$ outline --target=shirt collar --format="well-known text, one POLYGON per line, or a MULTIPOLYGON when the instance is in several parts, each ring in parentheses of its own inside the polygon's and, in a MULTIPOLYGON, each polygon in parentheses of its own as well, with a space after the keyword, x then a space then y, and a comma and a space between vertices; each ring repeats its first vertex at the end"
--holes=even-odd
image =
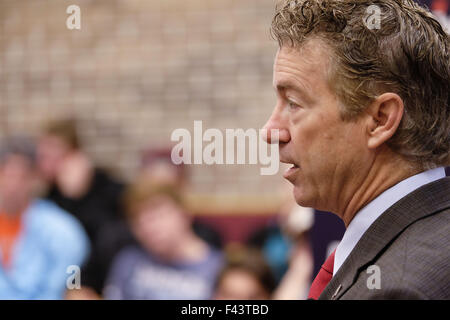
POLYGON ((420 187, 431 182, 438 180, 445 177, 445 169, 442 167, 426 171, 410 177, 400 182, 386 190, 368 204, 358 212, 348 226, 341 241, 337 247, 335 254, 333 273, 334 276, 358 242, 361 237, 376 219, 385 211, 399 200, 420 187))

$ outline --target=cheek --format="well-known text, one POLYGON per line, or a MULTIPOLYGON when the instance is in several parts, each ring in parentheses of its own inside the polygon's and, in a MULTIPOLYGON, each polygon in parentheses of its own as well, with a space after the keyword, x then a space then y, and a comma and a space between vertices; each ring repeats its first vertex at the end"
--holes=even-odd
POLYGON ((314 116, 311 116, 295 124, 292 130, 291 138, 293 143, 294 152, 303 164, 306 165, 306 162, 311 162, 320 161, 320 158, 325 156, 330 150, 330 146, 332 147, 336 138, 332 124, 323 117, 318 115, 314 116))
POLYGON ((133 223, 132 228, 134 232, 138 238, 144 240, 150 237, 150 238, 154 235, 155 231, 155 224, 153 220, 148 218, 149 217, 140 217, 142 218, 136 221, 133 223))
POLYGON ((366 163, 370 162, 370 159, 366 157, 367 153, 366 154, 364 135, 360 128, 356 125, 351 123, 346 123, 344 124, 336 125, 335 130, 327 132, 327 134, 324 138, 325 144, 324 142, 323 154, 326 154, 326 158, 321 161, 327 161, 328 175, 332 176, 335 179, 339 179, 341 182, 347 180, 352 173, 357 171, 366 163))
POLYGON ((314 135, 314 130, 307 124, 303 125, 299 123, 292 128, 290 133, 291 135, 291 141, 294 149, 293 152, 301 162, 303 160, 302 158, 307 156, 311 147, 313 141, 314 135))
POLYGON ((10 175, 6 175, 3 180, 2 183, 2 187, 4 190, 16 193, 26 193, 29 191, 31 184, 29 178, 21 175, 12 174, 10 175))
POLYGON ((145 238, 147 231, 144 225, 136 223, 134 223, 131 228, 134 234, 135 234, 137 238, 141 239, 141 240, 145 238))
POLYGON ((339 142, 338 146, 339 146, 342 153, 346 155, 357 154, 359 155, 364 152, 366 144, 366 140, 364 131, 364 127, 357 123, 347 123, 342 125, 340 129, 339 142))
POLYGON ((315 119, 308 123, 305 122, 304 126, 298 128, 297 133, 293 139, 295 139, 294 146, 297 159, 300 159, 300 165, 303 169, 299 173, 303 178, 316 185, 320 185, 322 180, 329 181, 334 174, 338 165, 345 162, 350 153, 348 144, 350 137, 346 136, 346 128, 336 121, 322 116, 315 119))

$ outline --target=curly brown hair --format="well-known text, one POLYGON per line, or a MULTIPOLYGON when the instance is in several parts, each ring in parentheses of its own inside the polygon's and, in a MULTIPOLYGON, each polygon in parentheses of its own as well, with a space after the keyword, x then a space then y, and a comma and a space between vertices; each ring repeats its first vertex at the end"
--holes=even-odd
POLYGON ((272 22, 271 33, 281 46, 291 46, 298 49, 309 39, 320 39, 330 50, 329 84, 339 98, 342 119, 348 121, 354 120, 376 97, 384 92, 394 92, 400 96, 404 102, 405 110, 401 123, 395 134, 387 143, 390 148, 405 159, 419 165, 424 169, 450 164, 450 99, 449 36, 431 13, 411 0, 288 0, 279 4, 272 22), (374 5, 380 9, 380 29, 367 27, 368 8, 374 5))

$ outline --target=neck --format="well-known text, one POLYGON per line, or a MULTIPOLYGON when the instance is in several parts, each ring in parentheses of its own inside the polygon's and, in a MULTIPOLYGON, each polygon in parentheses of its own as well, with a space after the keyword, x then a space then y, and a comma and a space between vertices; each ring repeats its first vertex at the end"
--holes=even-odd
POLYGON ((379 153, 375 158, 365 177, 360 184, 354 187, 350 197, 342 208, 338 212, 338 214, 344 222, 345 226, 347 227, 359 211, 383 192, 393 186, 409 177, 419 173, 423 170, 414 165, 404 160, 389 150, 385 150, 383 153, 379 153))

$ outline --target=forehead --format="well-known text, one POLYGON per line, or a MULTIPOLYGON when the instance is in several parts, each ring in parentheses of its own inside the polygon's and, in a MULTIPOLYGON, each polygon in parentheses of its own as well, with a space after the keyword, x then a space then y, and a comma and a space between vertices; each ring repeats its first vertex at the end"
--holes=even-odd
POLYGON ((20 154, 10 153, 12 154, 5 155, 0 161, 0 167, 3 168, 11 168, 24 170, 28 171, 28 170, 32 169, 32 160, 27 157, 27 156, 20 154))
POLYGON ((296 47, 284 46, 279 49, 275 58, 273 84, 276 89, 284 89, 300 87, 309 91, 313 88, 317 88, 318 85, 324 85, 327 79, 330 56, 327 46, 321 40, 309 40, 299 48, 296 47))

